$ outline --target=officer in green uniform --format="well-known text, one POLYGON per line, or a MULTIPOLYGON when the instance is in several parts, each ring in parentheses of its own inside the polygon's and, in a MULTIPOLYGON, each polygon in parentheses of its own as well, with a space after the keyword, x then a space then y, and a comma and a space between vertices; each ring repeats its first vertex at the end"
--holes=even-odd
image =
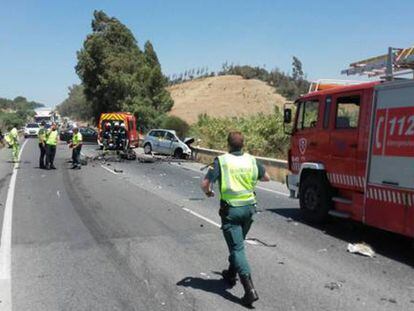
POLYGON ((47 132, 46 137, 46 169, 57 169, 54 165, 54 159, 55 157, 58 140, 58 133, 57 128, 55 123, 54 122, 51 126, 50 130, 47 132))
POLYGON ((258 180, 265 181, 269 181, 270 179, 263 166, 252 156, 242 151, 244 140, 242 133, 238 132, 231 132, 228 136, 229 153, 222 155, 215 159, 213 166, 208 172, 201 184, 202 189, 208 197, 213 197, 214 193, 212 189, 213 184, 218 180, 220 185, 220 213, 223 234, 230 252, 229 261, 229 268, 222 271, 223 279, 231 286, 235 286, 238 274, 245 291, 242 302, 246 306, 251 307, 254 301, 258 300, 258 296, 252 282, 250 268, 246 256, 244 248, 244 241, 253 221, 253 216, 256 211, 256 196, 254 190, 258 180))
POLYGON ((46 168, 45 162, 46 150, 46 134, 45 123, 43 120, 40 125, 40 128, 38 134, 39 147, 40 151, 39 164, 39 168, 44 169, 46 168))
POLYGON ((81 154, 82 142, 83 138, 81 133, 79 132, 79 128, 76 126, 73 127, 72 147, 72 158, 73 162, 72 169, 81 169, 80 154, 81 154))
POLYGON ((18 162, 19 148, 19 139, 18 134, 17 125, 15 124, 8 135, 9 135, 9 144, 11 145, 12 149, 12 162, 18 162))

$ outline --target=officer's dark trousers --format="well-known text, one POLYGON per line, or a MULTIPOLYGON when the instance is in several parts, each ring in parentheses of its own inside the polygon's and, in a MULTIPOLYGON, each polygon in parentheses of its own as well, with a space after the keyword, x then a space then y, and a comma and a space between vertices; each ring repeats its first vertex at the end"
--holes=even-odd
POLYGON ((77 148, 73 148, 72 153, 73 166, 75 166, 80 167, 81 165, 80 159, 81 151, 82 146, 78 146, 77 148))
POLYGON ((56 146, 52 145, 46 145, 46 165, 47 167, 54 166, 54 160, 56 152, 56 146))
POLYGON ((234 269, 240 275, 247 275, 251 273, 249 265, 246 256, 244 246, 244 241, 253 221, 253 216, 256 211, 255 205, 247 205, 249 206, 237 207, 228 207, 225 212, 221 211, 222 226, 222 230, 230 253, 229 257, 230 269, 234 269))
POLYGON ((40 154, 39 161, 39 166, 40 168, 44 168, 45 166, 45 164, 46 148, 44 144, 39 143, 40 154))

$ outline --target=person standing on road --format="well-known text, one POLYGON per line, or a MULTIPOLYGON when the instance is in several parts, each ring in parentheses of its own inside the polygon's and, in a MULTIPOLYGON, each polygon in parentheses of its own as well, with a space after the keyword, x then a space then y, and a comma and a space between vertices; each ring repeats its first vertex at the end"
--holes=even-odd
POLYGON ((44 169, 46 168, 45 162, 46 150, 46 134, 45 123, 43 120, 40 125, 40 128, 38 133, 39 147, 40 151, 39 164, 39 168, 44 169))
POLYGON ((55 122, 54 124, 53 122, 50 129, 47 133, 46 136, 46 169, 57 169, 54 165, 54 160, 56 152, 56 150, 58 142, 58 133, 55 122))
POLYGON ((76 125, 73 128, 73 134, 71 146, 72 148, 72 158, 73 162, 72 169, 81 169, 80 154, 81 156, 82 142, 83 138, 81 132, 80 134, 79 129, 76 125))
POLYGON ((251 278, 251 271, 246 256, 244 248, 244 241, 253 221, 253 216, 256 212, 256 196, 254 190, 258 180, 265 181, 271 180, 261 164, 257 163, 254 157, 242 151, 244 140, 243 136, 241 132, 230 132, 227 139, 230 152, 220 156, 214 160, 214 163, 201 183, 201 187, 207 197, 213 197, 214 193, 212 189, 213 184, 218 180, 220 187, 220 209, 219 214, 221 218, 223 234, 230 252, 229 259, 229 268, 222 272, 223 279, 232 287, 236 284, 238 273, 245 292, 241 302, 246 306, 251 307, 254 301, 259 299, 251 278))
POLYGON ((17 124, 14 124, 13 128, 10 130, 9 137, 9 144, 11 145, 12 149, 12 162, 16 163, 17 161, 18 163, 19 149, 19 137, 17 128, 17 124))

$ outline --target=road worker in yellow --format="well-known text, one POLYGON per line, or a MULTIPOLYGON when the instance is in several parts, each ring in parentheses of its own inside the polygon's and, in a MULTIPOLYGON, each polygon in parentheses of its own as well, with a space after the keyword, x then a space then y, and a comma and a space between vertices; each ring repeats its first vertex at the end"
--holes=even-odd
POLYGON ((19 137, 17 127, 17 125, 15 124, 8 134, 8 139, 6 139, 9 145, 11 146, 12 150, 12 161, 13 163, 17 163, 18 162, 19 150, 20 147, 19 142, 19 137))
POLYGON ((57 127, 55 123, 52 123, 51 127, 47 133, 46 136, 46 169, 50 170, 51 169, 56 169, 55 164, 54 166, 54 161, 56 153, 56 150, 58 142, 58 134, 57 127))
POLYGON ((40 153, 39 162, 39 168, 44 169, 46 168, 45 162, 46 150, 46 134, 47 132, 45 128, 45 121, 42 121, 40 125, 40 128, 38 134, 38 141, 40 153))
POLYGON ((222 275, 225 282, 232 287, 236 285, 237 273, 244 288, 245 293, 241 300, 242 304, 248 307, 252 307, 253 302, 259 299, 251 278, 251 271, 246 256, 244 248, 244 241, 253 221, 253 216, 256 212, 256 202, 255 187, 258 181, 269 181, 270 179, 263 166, 252 156, 242 151, 244 140, 243 136, 241 132, 231 132, 228 136, 228 141, 229 153, 222 155, 215 159, 214 163, 201 183, 201 187, 207 197, 212 197, 215 195, 212 189, 214 182, 219 181, 220 193, 220 209, 219 213, 222 224, 221 228, 230 253, 229 258, 229 269, 223 270, 222 275))
POLYGON ((81 169, 80 154, 81 156, 82 143, 83 139, 82 135, 79 131, 79 127, 75 126, 73 128, 73 135, 71 145, 70 145, 72 149, 72 169, 81 169))

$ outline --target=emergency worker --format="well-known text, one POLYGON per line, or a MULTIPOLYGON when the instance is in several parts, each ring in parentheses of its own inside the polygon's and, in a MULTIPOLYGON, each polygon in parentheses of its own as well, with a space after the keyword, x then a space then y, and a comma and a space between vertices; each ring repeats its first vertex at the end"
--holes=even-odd
POLYGON ((119 122, 117 121, 113 124, 112 133, 111 131, 112 136, 112 140, 115 146, 115 149, 118 149, 119 145, 118 146, 119 138, 119 122))
POLYGON ((46 150, 46 134, 47 132, 45 128, 45 121, 42 121, 40 125, 40 128, 38 134, 39 148, 40 152, 39 163, 39 168, 44 169, 46 168, 45 162, 46 150))
POLYGON ((54 161, 56 153, 56 150, 58 142, 58 133, 57 128, 55 123, 52 123, 50 130, 47 132, 46 137, 46 169, 57 169, 54 165, 54 161))
POLYGON ((103 149, 104 151, 108 149, 109 145, 110 142, 112 137, 111 132, 111 124, 108 122, 106 122, 104 126, 104 128, 102 134, 103 142, 102 140, 103 145, 103 149))
POLYGON ((73 126, 73 134, 71 146, 72 148, 72 158, 73 162, 72 169, 81 169, 80 154, 81 156, 82 143, 83 139, 82 135, 79 131, 79 128, 75 126, 74 128, 73 126))
POLYGON ((118 147, 119 145, 121 149, 127 149, 128 144, 127 139, 127 133, 125 124, 122 122, 120 125, 119 131, 118 134, 118 147))
POLYGON ((212 197, 215 195, 212 189, 214 182, 219 181, 220 193, 220 209, 219 213, 222 224, 221 228, 230 253, 229 258, 229 269, 223 270, 222 275, 225 282, 232 287, 236 284, 238 274, 245 291, 242 301, 243 305, 251 307, 254 301, 259 299, 251 278, 251 271, 246 256, 244 248, 244 241, 253 221, 253 216, 256 212, 256 196, 254 190, 258 181, 269 181, 270 179, 263 166, 252 156, 242 151, 244 140, 243 136, 241 132, 230 132, 227 141, 228 141, 229 153, 220 156, 214 160, 213 166, 202 181, 201 186, 207 197, 212 197))
POLYGON ((16 163, 17 161, 18 163, 19 147, 20 147, 19 142, 18 132, 17 128, 17 124, 14 124, 13 128, 10 131, 8 135, 9 137, 8 142, 12 149, 12 162, 16 163))

